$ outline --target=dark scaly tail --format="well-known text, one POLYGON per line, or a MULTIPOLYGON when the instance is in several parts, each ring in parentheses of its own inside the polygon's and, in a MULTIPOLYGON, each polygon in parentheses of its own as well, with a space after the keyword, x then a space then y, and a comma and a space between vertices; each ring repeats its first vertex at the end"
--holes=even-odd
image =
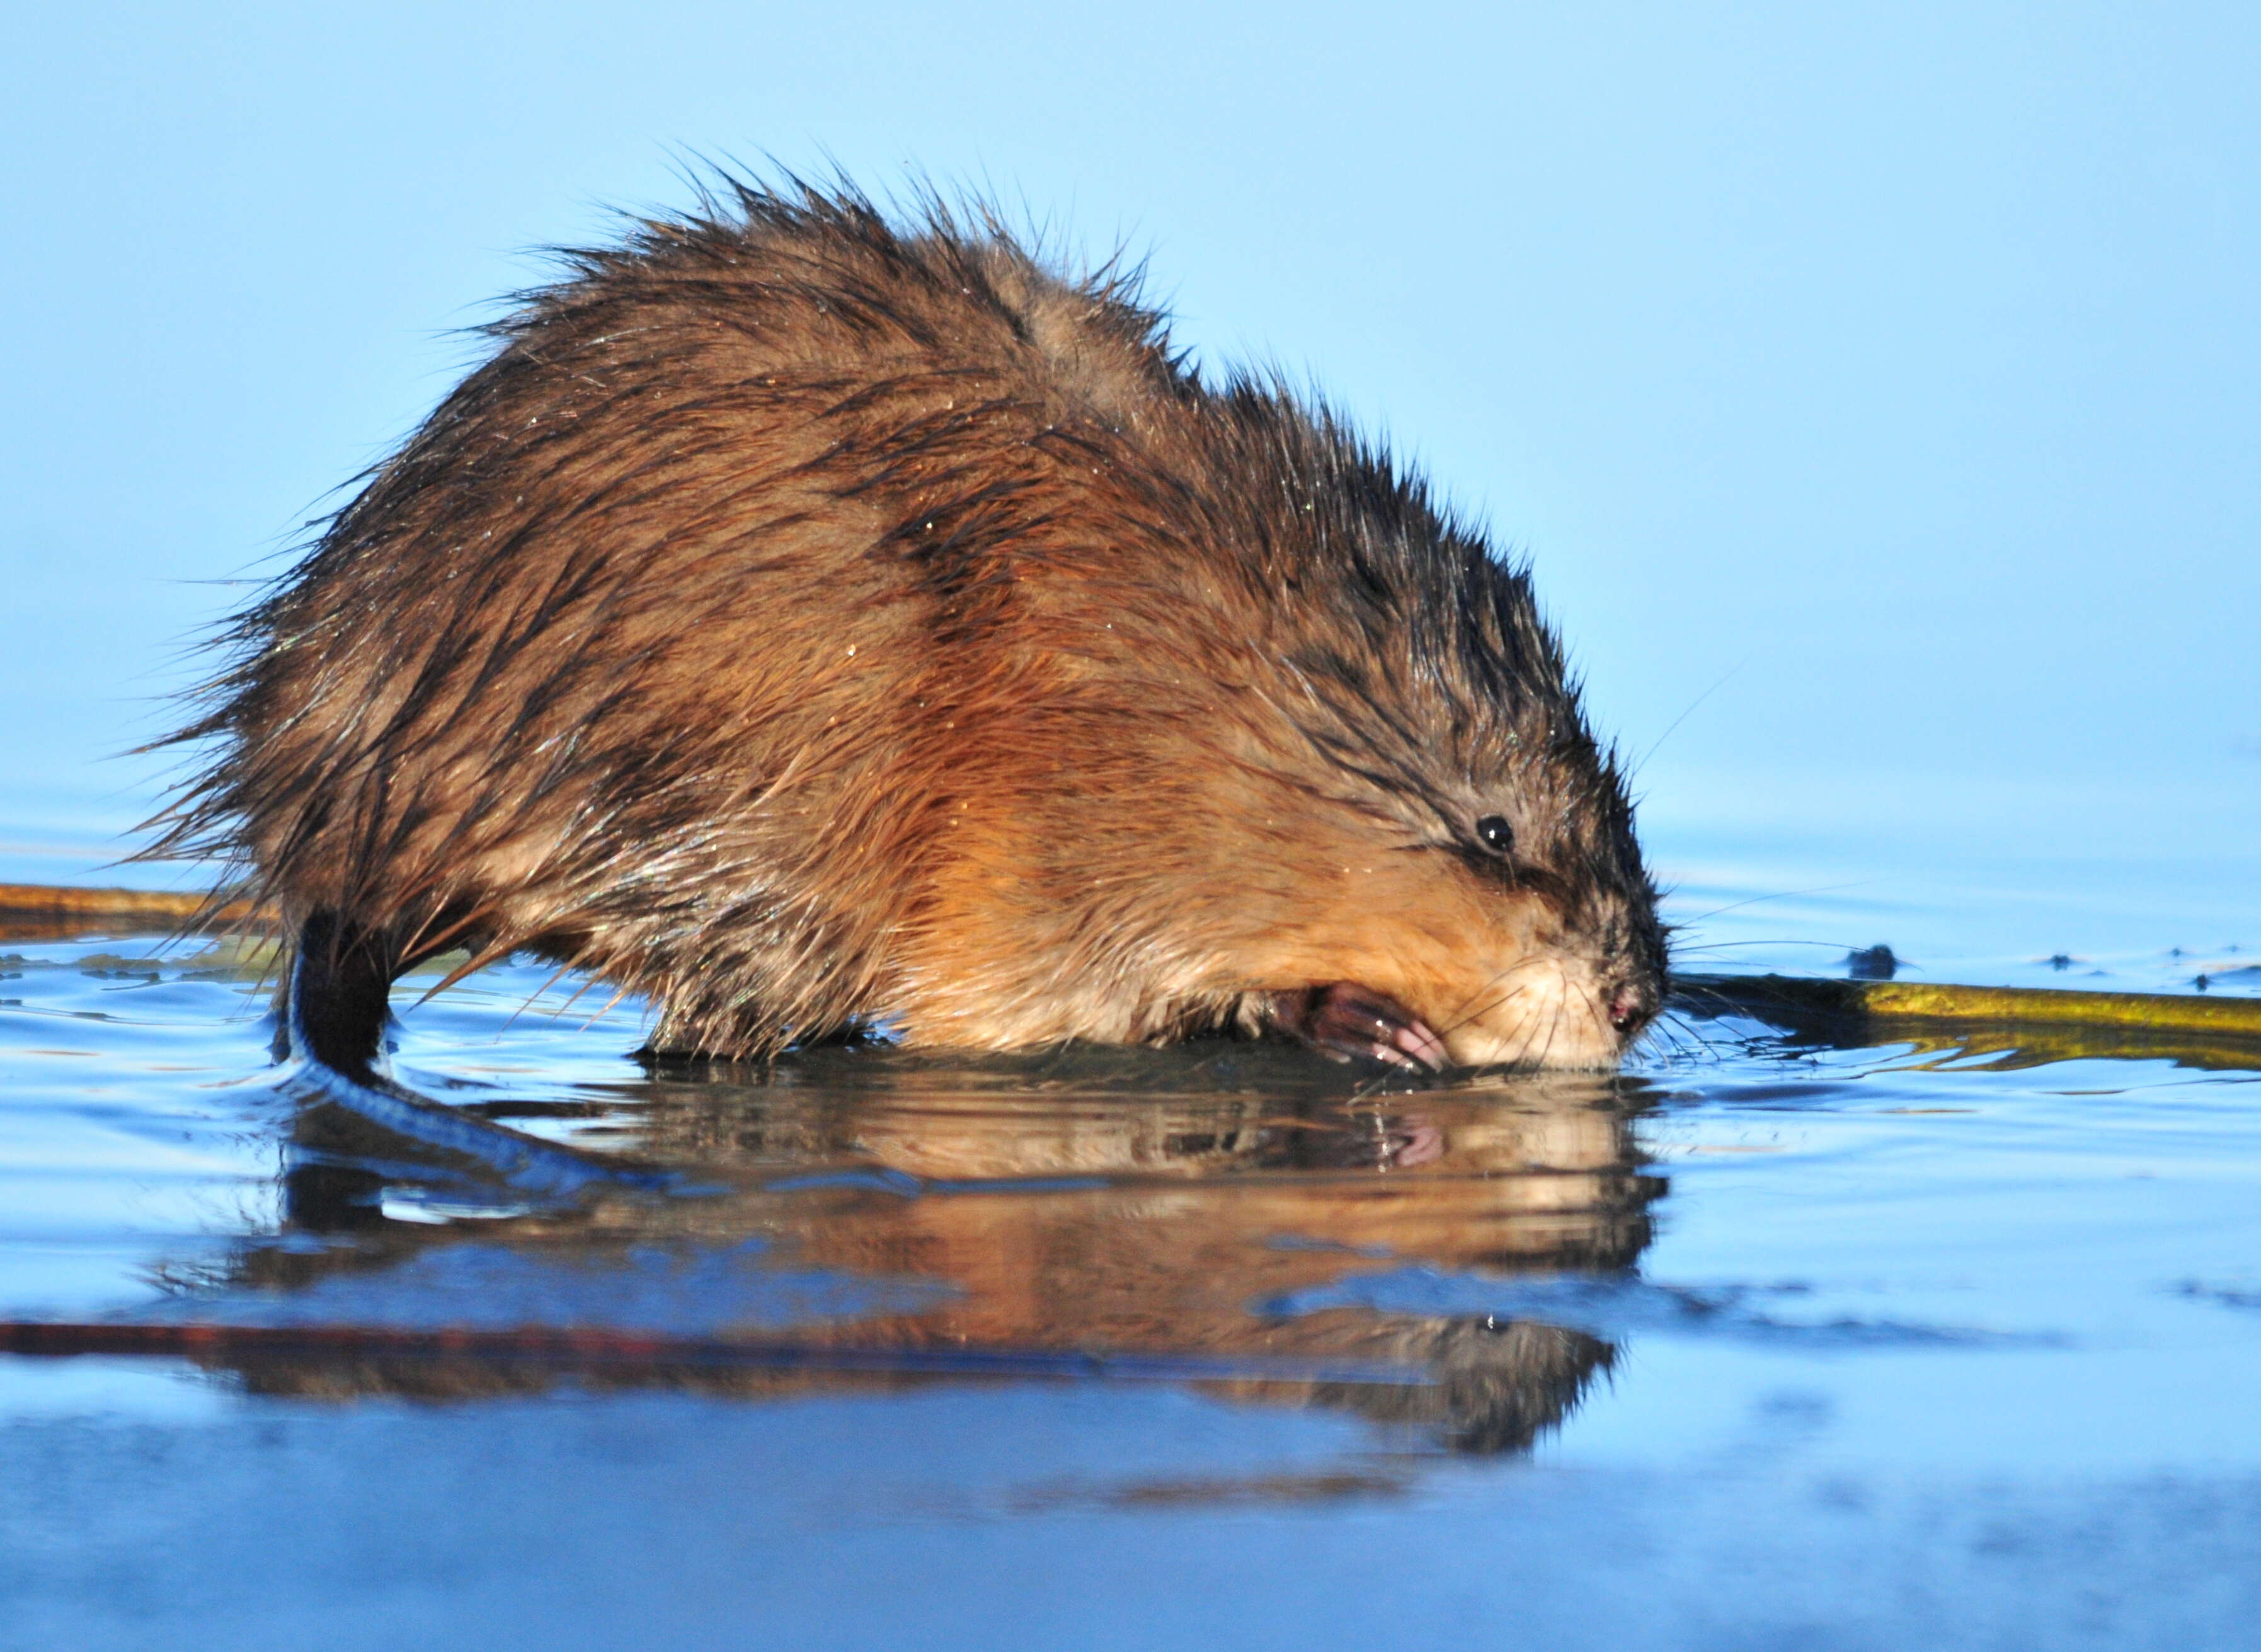
MULTIPOLYGON (((355 1158, 369 1152, 365 1125, 377 1124, 393 1141, 391 1157, 434 1165, 458 1177, 503 1183, 522 1196, 571 1205, 594 1189, 664 1193, 680 1190, 678 1173, 618 1160, 533 1137, 420 1095, 379 1070, 388 1016, 389 987, 403 964, 391 934, 366 929, 328 909, 319 909, 302 924, 291 976, 285 1022, 290 1052, 311 1065, 284 1082, 303 1103, 298 1140, 310 1142, 308 1119, 342 1109, 363 1126, 347 1153, 355 1158)), ((374 1183, 353 1188, 353 1196, 366 1200, 374 1183)))
POLYGON ((292 968, 286 1019, 293 1052, 355 1079, 370 1077, 379 1056, 388 1013, 389 988, 398 964, 388 937, 371 932, 327 909, 319 909, 302 924, 292 968))

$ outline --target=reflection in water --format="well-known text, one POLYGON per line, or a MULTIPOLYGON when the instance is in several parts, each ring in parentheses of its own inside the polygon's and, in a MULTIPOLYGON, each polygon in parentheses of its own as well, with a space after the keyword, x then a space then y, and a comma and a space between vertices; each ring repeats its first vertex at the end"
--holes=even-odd
POLYGON ((470 1397, 552 1385, 664 1384, 750 1397, 934 1381, 936 1372, 1095 1370, 1191 1379, 1208 1392, 1271 1404, 1344 1408, 1473 1450, 1518 1449, 1560 1420, 1613 1355, 1597 1336, 1529 1319, 1381 1313, 1353 1306, 1287 1314, 1265 1306, 1359 1273, 1418 1264, 1462 1274, 1627 1269, 1649 1239, 1647 1208, 1664 1185, 1640 1169, 1629 1126, 1643 1103, 1637 1081, 1561 1075, 1479 1079, 1361 1096, 1341 1068, 1270 1046, 1212 1045, 1173 1052, 1073 1051, 1045 1057, 944 1062, 882 1050, 807 1052, 764 1071, 667 1067, 587 1103, 485 1103, 449 1112, 539 1131, 571 1152, 638 1167, 640 1187, 595 1182, 574 1199, 545 1204, 476 1169, 476 1156, 387 1130, 367 1112, 316 1097, 298 1111, 283 1232, 239 1245, 224 1266, 176 1277, 180 1316, 226 1323, 481 1328, 485 1341, 219 1343, 211 1359, 264 1394, 470 1397), (543 1327, 513 1346, 493 1332, 543 1327), (655 1167, 679 1191, 653 1192, 655 1167))

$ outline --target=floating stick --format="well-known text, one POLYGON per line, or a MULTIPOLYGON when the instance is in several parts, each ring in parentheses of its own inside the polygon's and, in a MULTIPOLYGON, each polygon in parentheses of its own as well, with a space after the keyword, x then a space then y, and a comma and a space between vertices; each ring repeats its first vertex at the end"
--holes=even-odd
POLYGON ((1214 1354, 1190 1351, 901 1345, 670 1336, 597 1329, 411 1330, 344 1325, 282 1327, 219 1324, 81 1323, 0 1320, 0 1354, 39 1357, 133 1356, 183 1358, 219 1365, 258 1359, 352 1360, 464 1360, 570 1369, 609 1368, 658 1371, 680 1368, 770 1368, 980 1377, 1182 1382, 1310 1382, 1383 1386, 1430 1386, 1439 1379, 1426 1365, 1346 1358, 1214 1354))
POLYGON ((1763 975, 1683 974, 1673 981, 1674 1007, 1698 1017, 1744 1014, 1843 1048, 1911 1040, 1931 1046, 1951 1043, 1971 1053, 2015 1051, 2037 1061, 2092 1056, 2164 1057, 2199 1067, 2261 1069, 2261 999, 2180 994, 2109 993, 1763 975))
POLYGON ((88 935, 169 935, 196 923, 206 927, 237 930, 273 928, 273 918, 246 901, 219 900, 212 894, 0 883, 0 940, 68 939, 88 935))

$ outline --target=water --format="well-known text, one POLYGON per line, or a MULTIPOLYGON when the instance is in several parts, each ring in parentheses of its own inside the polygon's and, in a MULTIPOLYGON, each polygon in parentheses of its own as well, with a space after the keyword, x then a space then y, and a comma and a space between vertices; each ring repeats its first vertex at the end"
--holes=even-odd
MULTIPOLYGON (((787 1062, 772 1081, 640 1067, 635 1004, 521 1014, 542 974, 506 969, 406 1015, 401 1070, 452 1114, 316 1094, 270 1063, 257 984, 125 937, 1 948, 0 1316, 71 1325, 78 1355, 0 1355, 0 1647, 870 1646, 2222 1647, 2259 1640, 2261 1255, 2253 1074, 2163 1052, 1802 1045, 1735 1021, 1669 1028, 1617 1085, 1479 1083, 1356 1095, 1354 1074, 1248 1050, 951 1066, 866 1053, 787 1062)), ((104 866, 161 794, 165 755, 115 755, 170 728, 211 661, 180 652, 448 391, 493 297, 547 276, 513 249, 614 237, 609 209, 686 205, 682 155, 775 155, 807 175, 984 186, 1076 248, 1145 257, 1208 370, 1277 362, 1408 453, 1534 570, 1610 731, 1639 759, 1643 831, 1676 890, 1686 967, 1827 972, 1885 942, 1913 980, 2251 995, 2261 933, 2261 126, 2255 7, 1469 7, 1047 8, 654 5, 545 10, 395 1, 374 8, 14 7, 1 108, 13 205, 0 444, 0 880, 175 883, 195 870, 104 866)))
MULTIPOLYGON (((882 1050, 811 1052, 762 1073, 639 1064, 641 1009, 511 964, 406 1011, 396 1070, 446 1126, 274 1066, 259 959, 115 937, 0 948, 0 1307, 101 1352, 0 1358, 0 1646, 359 1646, 466 1641, 571 1646, 1375 1645, 1438 1637, 1619 1647, 2241 1645, 2261 1601, 2261 1072, 2180 1060, 1815 1045, 1734 1016, 1665 1028, 1622 1077, 1376 1081, 1287 1049, 1231 1045, 943 1061, 882 1050)), ((2078 966, 2005 946, 2043 872, 1943 874, 1924 899, 1760 885, 1691 857, 1675 907, 1710 959, 1830 969, 1839 937, 1892 942, 1934 977, 2156 989, 2255 990, 2200 880, 2155 874, 2147 919, 2118 894, 2041 902, 2078 966)))

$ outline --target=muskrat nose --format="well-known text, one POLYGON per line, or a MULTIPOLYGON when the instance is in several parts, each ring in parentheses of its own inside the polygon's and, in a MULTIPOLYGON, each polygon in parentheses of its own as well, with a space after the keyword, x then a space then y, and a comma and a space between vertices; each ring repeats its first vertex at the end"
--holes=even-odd
POLYGON ((1656 1008, 1652 994, 1640 983, 1627 982, 1619 986, 1610 996, 1607 1013, 1611 1025, 1623 1038, 1629 1038, 1654 1015, 1656 1008))

